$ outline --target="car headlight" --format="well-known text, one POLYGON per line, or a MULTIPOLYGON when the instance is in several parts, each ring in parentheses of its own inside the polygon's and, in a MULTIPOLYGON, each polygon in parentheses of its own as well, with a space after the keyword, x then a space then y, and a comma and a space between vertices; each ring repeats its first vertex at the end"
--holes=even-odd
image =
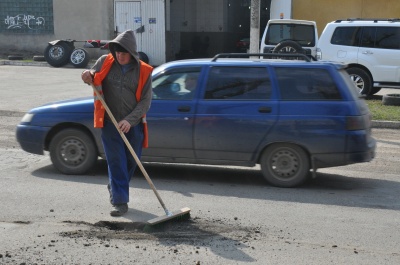
POLYGON ((31 121, 33 118, 34 114, 30 113, 28 113, 24 115, 21 121, 21 122, 26 123, 32 122, 31 121))

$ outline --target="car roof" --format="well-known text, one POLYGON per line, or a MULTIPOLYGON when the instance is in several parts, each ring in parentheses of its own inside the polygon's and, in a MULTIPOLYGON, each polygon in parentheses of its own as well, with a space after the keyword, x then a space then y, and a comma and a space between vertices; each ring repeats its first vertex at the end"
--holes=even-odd
POLYGON ((287 19, 270 19, 268 22, 268 24, 297 24, 312 25, 316 26, 316 22, 314 21, 305 20, 287 19))
POLYGON ((400 26, 400 19, 396 18, 395 19, 391 19, 367 18, 347 18, 349 19, 340 20, 336 20, 329 23, 327 24, 333 25, 331 24, 340 25, 344 25, 348 26, 353 25, 358 25, 362 26, 367 25, 375 25, 384 26, 382 25, 389 26, 387 25, 394 26, 400 26))
POLYGON ((347 65, 339 62, 323 61, 310 61, 298 60, 276 59, 266 59, 258 57, 254 58, 216 58, 217 56, 213 58, 191 59, 187 59, 168 62, 159 66, 154 69, 153 74, 156 74, 165 70, 169 68, 182 67, 196 67, 208 65, 217 66, 217 65, 234 66, 264 66, 268 65, 275 66, 293 66, 295 65, 308 67, 312 65, 320 67, 323 65, 328 65, 332 66, 337 69, 344 69, 347 65))

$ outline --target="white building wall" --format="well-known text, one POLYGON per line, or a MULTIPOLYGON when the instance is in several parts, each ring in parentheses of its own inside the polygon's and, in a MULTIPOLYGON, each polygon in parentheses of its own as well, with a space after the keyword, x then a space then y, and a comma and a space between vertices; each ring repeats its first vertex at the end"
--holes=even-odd
POLYGON ((270 17, 270 19, 291 19, 292 17, 292 0, 271 0, 270 17))
POLYGON ((165 18, 165 0, 147 0, 142 2, 142 23, 146 31, 142 33, 142 45, 141 50, 148 55, 149 59, 149 63, 152 65, 159 65, 166 62, 166 51, 165 18))
MULTIPOLYGON (((113 0, 71 0, 67 1, 63 0, 53 0, 53 12, 54 34, 16 34, 0 33, 0 47, 3 52, 7 51, 11 54, 21 52, 31 52, 37 55, 42 55, 49 41, 61 39, 86 40, 93 39, 101 40, 102 39, 109 39, 114 37, 113 32, 113 0)), ((96 56, 100 53, 99 49, 87 49, 91 56, 96 56)))

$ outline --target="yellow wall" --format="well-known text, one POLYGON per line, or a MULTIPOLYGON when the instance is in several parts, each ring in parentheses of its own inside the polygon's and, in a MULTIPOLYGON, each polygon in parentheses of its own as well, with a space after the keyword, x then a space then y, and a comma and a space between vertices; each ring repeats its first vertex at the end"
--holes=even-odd
POLYGON ((295 19, 311 20, 316 21, 319 33, 320 35, 327 23, 338 19, 357 18, 400 18, 400 0, 386 0, 382 1, 374 0, 292 0, 292 18, 295 19))

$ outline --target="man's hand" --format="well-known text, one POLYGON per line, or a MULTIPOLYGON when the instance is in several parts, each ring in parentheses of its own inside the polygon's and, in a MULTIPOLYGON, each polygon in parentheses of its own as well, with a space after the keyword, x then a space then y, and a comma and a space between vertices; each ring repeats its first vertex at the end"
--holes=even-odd
POLYGON ((81 77, 84 83, 88 84, 89 85, 93 83, 93 79, 94 75, 90 70, 84 70, 81 75, 81 77))
POLYGON ((119 129, 124 133, 128 133, 131 127, 131 126, 129 122, 125 120, 123 120, 119 122, 118 125, 119 129))

